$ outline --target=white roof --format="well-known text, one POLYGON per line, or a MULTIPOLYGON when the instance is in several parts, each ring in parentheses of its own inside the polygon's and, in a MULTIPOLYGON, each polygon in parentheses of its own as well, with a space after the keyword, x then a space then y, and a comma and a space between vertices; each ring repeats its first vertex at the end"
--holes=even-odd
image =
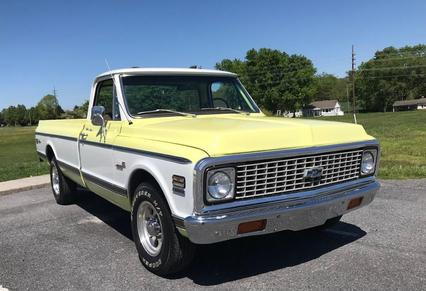
POLYGON ((98 78, 110 75, 119 74, 127 75, 125 74, 134 75, 159 75, 192 76, 217 76, 232 77, 236 77, 237 75, 233 73, 224 71, 203 69, 179 68, 124 68, 122 69, 118 69, 109 71, 97 76, 98 78))

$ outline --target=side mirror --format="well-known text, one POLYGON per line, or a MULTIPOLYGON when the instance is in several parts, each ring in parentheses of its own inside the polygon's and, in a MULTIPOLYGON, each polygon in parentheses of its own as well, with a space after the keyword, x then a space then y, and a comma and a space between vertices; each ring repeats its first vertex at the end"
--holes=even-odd
POLYGON ((104 106, 93 106, 92 108, 91 117, 91 121, 93 125, 98 126, 102 126, 102 128, 105 124, 105 121, 103 115, 105 110, 104 106))

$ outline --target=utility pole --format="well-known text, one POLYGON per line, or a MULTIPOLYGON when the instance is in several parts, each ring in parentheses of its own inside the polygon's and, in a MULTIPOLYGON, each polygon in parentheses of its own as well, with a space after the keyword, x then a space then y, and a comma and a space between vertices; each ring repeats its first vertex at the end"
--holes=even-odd
POLYGON ((355 58, 354 45, 352 45, 352 95, 353 101, 352 99, 353 105, 353 110, 354 122, 357 123, 356 116, 356 104, 355 87, 355 58))
POLYGON ((347 104, 347 112, 350 113, 350 104, 349 89, 349 85, 347 82, 346 86, 346 90, 347 104))

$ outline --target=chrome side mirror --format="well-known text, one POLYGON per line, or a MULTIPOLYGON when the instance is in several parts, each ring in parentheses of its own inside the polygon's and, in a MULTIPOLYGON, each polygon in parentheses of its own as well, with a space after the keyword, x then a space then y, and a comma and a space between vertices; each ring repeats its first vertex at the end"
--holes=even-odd
POLYGON ((105 121, 103 115, 105 110, 104 106, 93 106, 92 108, 91 117, 91 121, 93 125, 98 126, 102 126, 102 128, 105 124, 105 121))

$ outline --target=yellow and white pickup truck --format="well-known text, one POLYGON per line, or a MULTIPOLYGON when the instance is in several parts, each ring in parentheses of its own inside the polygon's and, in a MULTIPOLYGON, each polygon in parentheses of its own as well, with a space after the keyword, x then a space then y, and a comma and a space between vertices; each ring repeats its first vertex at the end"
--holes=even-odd
POLYGON ((72 203, 76 186, 84 187, 122 208, 130 212, 134 241, 143 265, 155 274, 164 275, 180 271, 191 262, 196 244, 208 244, 226 240, 287 230, 300 230, 319 226, 328 227, 338 222, 343 214, 368 204, 372 201, 380 186, 375 177, 379 158, 379 144, 360 125, 310 120, 268 117, 263 114, 240 82, 235 74, 221 71, 196 69, 162 69, 133 68, 110 71, 97 77, 92 88, 87 119, 40 121, 35 134, 38 155, 50 163, 51 184, 54 197, 59 204, 72 203))

